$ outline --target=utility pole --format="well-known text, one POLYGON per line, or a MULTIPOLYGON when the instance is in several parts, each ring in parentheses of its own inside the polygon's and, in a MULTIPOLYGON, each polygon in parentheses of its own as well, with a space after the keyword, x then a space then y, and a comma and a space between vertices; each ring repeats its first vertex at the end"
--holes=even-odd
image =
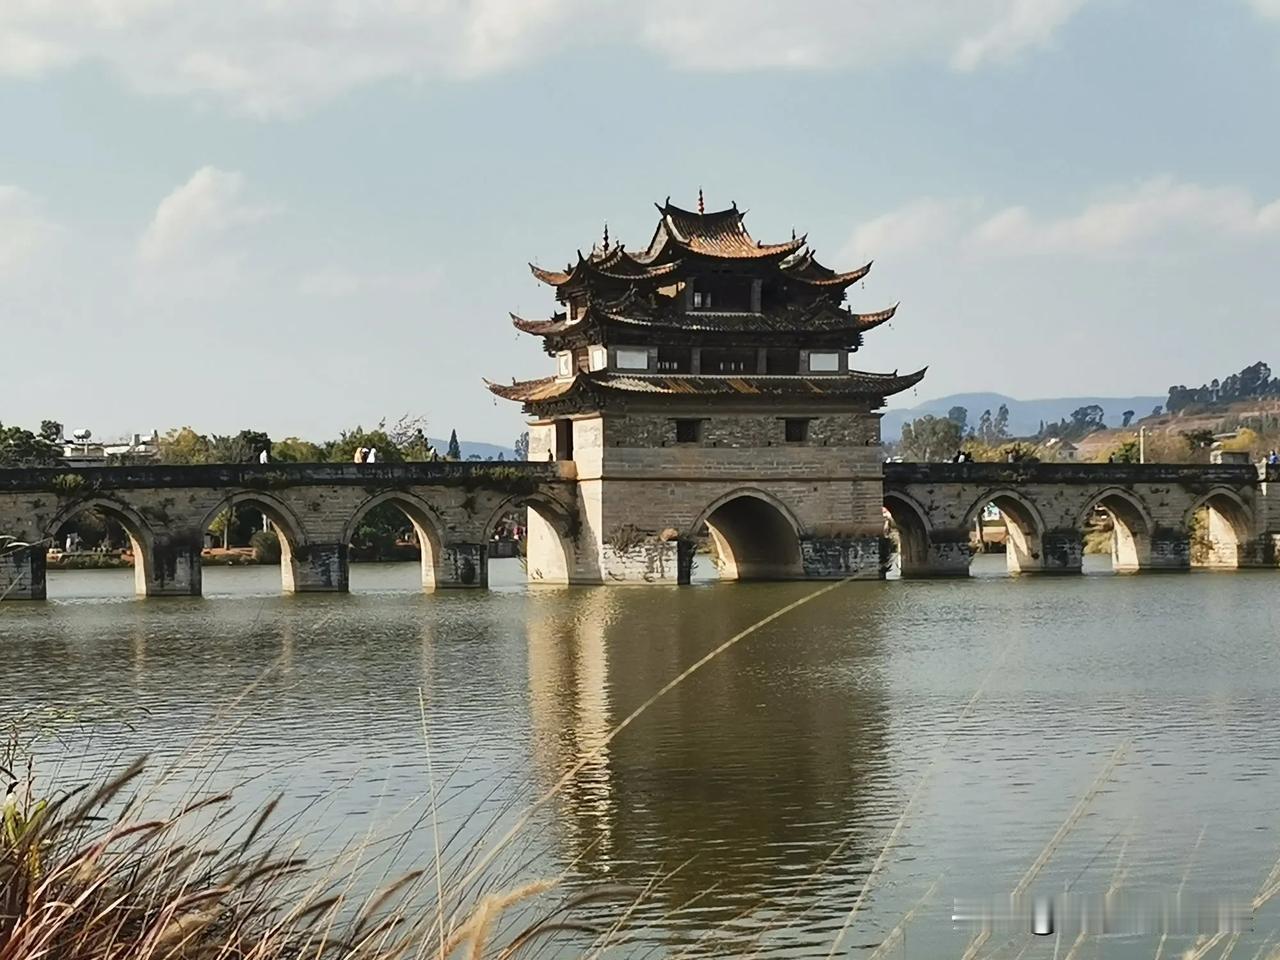
POLYGON ((1140 464, 1145 464, 1145 427, 1140 425, 1139 432, 1139 444, 1140 464))

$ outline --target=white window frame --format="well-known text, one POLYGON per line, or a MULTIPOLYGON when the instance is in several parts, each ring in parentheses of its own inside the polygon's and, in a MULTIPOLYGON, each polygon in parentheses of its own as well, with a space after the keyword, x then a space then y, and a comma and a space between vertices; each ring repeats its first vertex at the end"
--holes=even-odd
POLYGON ((573 357, 571 351, 561 351, 557 353, 557 376, 561 378, 570 378, 573 374, 573 357))
POLYGON ((648 371, 649 366, 649 350, 642 348, 615 348, 615 365, 618 370, 648 371))
POLYGON ((837 373, 840 369, 840 352, 817 351, 808 353, 808 371, 815 373, 837 373))
POLYGON ((605 346, 594 345, 589 348, 589 367, 591 371, 595 371, 605 369, 608 365, 608 355, 605 346))

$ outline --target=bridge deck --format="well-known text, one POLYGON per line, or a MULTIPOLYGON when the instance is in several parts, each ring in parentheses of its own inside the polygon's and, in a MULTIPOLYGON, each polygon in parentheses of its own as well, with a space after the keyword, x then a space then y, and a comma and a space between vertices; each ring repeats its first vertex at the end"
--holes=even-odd
POLYGON ((299 463, 179 465, 141 465, 74 467, 61 466, 0 469, 0 492, 41 491, 56 489, 66 476, 77 476, 101 490, 154 489, 196 487, 235 487, 262 488, 317 485, 332 486, 408 486, 431 485, 454 486, 494 479, 526 478, 535 481, 573 480, 572 463, 556 462, 500 461, 468 462, 437 461, 427 462, 358 464, 354 463, 299 463))
POLYGON ((971 462, 961 463, 939 463, 891 462, 884 465, 884 481, 894 484, 974 483, 1012 485, 1021 484, 1053 484, 1057 485, 1157 483, 1236 486, 1267 481, 1280 483, 1280 466, 1270 466, 1262 470, 1252 464, 1162 464, 1038 462, 971 462))

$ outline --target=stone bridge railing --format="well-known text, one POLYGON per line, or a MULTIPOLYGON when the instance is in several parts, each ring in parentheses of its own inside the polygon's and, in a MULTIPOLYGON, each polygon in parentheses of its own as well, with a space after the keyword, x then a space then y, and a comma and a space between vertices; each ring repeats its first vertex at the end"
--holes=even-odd
POLYGON ((908 576, 967 575, 974 522, 988 504, 994 503, 1002 512, 1008 531, 1008 562, 1012 572, 1080 572, 1085 528, 1099 508, 1111 515, 1114 528, 1112 563, 1116 570, 1185 569, 1195 564, 1215 567, 1275 566, 1280 555, 1280 467, 1243 464, 1153 464, 1042 462, 886 463, 884 470, 885 502, 897 529, 903 573, 908 576))
POLYGON ((1267 481, 1280 483, 1280 466, 1261 467, 1249 464, 1163 464, 1040 462, 986 462, 971 461, 962 463, 940 462, 890 462, 883 465, 886 484, 983 483, 1003 485, 1040 484, 1088 485, 1173 484, 1211 487, 1217 485, 1252 485, 1267 481))
MULTIPOLYGON (((281 539, 283 582, 286 592, 345 591, 348 583, 347 546, 362 515, 388 501, 401 509, 413 524, 423 547, 423 579, 426 586, 484 586, 487 581, 486 545, 501 515, 516 506, 531 505, 569 540, 578 514, 573 464, 552 462, 413 462, 415 463, 152 465, 78 468, 54 467, 0 469, 0 534, 36 545, 48 544, 65 522, 83 510, 96 509, 119 521, 134 542, 136 592, 146 595, 199 595, 201 586, 200 555, 206 529, 221 512, 239 504, 252 504, 271 520, 281 539)), ((0 596, 37 598, 44 596, 44 551, 38 547, 0 557, 0 596)))

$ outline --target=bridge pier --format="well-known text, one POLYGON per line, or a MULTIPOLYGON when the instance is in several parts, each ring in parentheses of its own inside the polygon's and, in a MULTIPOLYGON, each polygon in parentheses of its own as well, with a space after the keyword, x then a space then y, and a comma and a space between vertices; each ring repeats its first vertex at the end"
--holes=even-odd
POLYGON ((1044 533, 1041 537, 1041 555, 1039 568, 1022 570, 1023 573, 1061 574, 1066 575, 1083 573, 1083 535, 1081 531, 1073 529, 1060 529, 1044 533))
POLYGON ((42 600, 46 598, 45 549, 42 545, 34 548, 23 548, 0 556, 0 600, 42 600))
POLYGON ((1189 533, 1174 528, 1159 527, 1151 534, 1149 551, 1144 563, 1139 566, 1139 572, 1154 571, 1174 571, 1189 570, 1191 566, 1191 539, 1189 533))
POLYGON ((800 539, 800 547, 804 579, 808 580, 881 579, 890 557, 889 539, 881 536, 851 536, 847 537, 808 537, 800 539))
POLYGON ((1280 533, 1265 532, 1240 544, 1237 559, 1237 566, 1241 568, 1274 568, 1280 565, 1280 533))
POLYGON ((135 572, 135 591, 138 596, 153 597, 181 597, 200 596, 202 589, 201 549, 198 543, 160 539, 151 545, 148 555, 145 559, 139 555, 139 545, 135 542, 134 568, 135 572))
POLYGON ((293 551, 291 556, 282 556, 283 588, 285 593, 320 593, 324 592, 345 593, 349 591, 349 571, 348 548, 345 543, 313 543, 293 551))
POLYGON ((929 539, 920 551, 901 551, 901 575, 903 579, 926 579, 967 578, 973 553, 968 537, 967 529, 956 539, 929 539))
POLYGON ((439 589, 485 589, 488 585, 488 566, 487 545, 483 543, 452 543, 443 546, 441 561, 437 570, 435 586, 439 589))

